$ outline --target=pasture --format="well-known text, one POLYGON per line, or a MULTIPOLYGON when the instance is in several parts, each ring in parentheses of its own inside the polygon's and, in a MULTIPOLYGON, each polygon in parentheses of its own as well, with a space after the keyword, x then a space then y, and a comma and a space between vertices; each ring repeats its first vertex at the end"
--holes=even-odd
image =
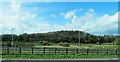
MULTIPOLYGON (((100 45, 92 44, 84 44, 78 45, 74 43, 69 43, 70 46, 68 47, 61 46, 57 43, 53 43, 50 45, 42 45, 38 43, 26 42, 26 43, 21 42, 21 44, 28 44, 26 45, 35 44, 31 47, 32 46, 25 46, 11 47, 3 46, 2 49, 2 54, 1 52, 2 58, 10 59, 13 58, 26 58, 41 59, 52 59, 50 58, 54 59, 53 58, 55 59, 70 58, 68 59, 73 58, 118 58, 118 56, 120 53, 118 46, 118 45, 113 44, 115 43, 105 43, 100 45)), ((14 43, 15 44, 18 42, 14 43)))

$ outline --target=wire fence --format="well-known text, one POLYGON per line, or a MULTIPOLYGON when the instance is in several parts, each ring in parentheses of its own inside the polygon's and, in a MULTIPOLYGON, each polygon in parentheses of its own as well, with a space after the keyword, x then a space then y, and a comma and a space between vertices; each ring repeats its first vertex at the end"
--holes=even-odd
POLYGON ((2 55, 6 55, 11 54, 11 55, 18 54, 86 54, 84 55, 93 54, 108 54, 119 55, 120 54, 120 50, 117 48, 111 49, 103 48, 105 49, 100 49, 86 48, 51 48, 45 47, 41 48, 37 48, 23 47, 25 48, 21 47, 2 47, 2 55))

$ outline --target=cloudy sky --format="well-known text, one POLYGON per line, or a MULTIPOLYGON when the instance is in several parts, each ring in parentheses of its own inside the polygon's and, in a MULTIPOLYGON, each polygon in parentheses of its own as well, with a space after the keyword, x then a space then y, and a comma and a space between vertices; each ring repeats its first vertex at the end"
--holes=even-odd
POLYGON ((79 30, 87 32, 94 34, 100 34, 98 35, 107 34, 118 34, 118 3, 116 2, 107 3, 103 2, 99 3, 93 2, 57 2, 17 2, 13 0, 10 2, 2 2, 2 4, 0 10, 0 30, 2 33, 3 34, 11 33, 11 29, 14 28, 15 28, 14 31, 15 34, 28 33, 39 33, 62 30, 79 30))

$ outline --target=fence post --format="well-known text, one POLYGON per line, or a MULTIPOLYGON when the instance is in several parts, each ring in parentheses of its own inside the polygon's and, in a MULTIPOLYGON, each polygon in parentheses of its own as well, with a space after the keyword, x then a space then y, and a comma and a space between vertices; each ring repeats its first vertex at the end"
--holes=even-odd
POLYGON ((89 52, 89 48, 86 48, 87 52, 86 50, 88 56, 89 52))
POLYGON ((78 54, 78 49, 77 47, 76 53, 78 54))
POLYGON ((7 54, 9 54, 9 46, 7 46, 7 54))
POLYGON ((56 49, 55 47, 55 55, 56 53, 57 47, 56 49))
POLYGON ((96 50, 98 56, 98 47, 96 50))
POLYGON ((43 47, 43 54, 45 54, 45 47, 43 47))
POLYGON ((32 49, 32 54, 34 54, 33 50, 33 46, 32 49))
POLYGON ((19 47, 19 54, 21 54, 21 47, 19 47))
POLYGON ((116 56, 118 53, 117 52, 117 48, 115 48, 115 52, 116 56))
POLYGON ((68 54, 68 48, 66 48, 66 54, 68 54))
POLYGON ((106 47, 106 54, 108 54, 108 49, 106 47))

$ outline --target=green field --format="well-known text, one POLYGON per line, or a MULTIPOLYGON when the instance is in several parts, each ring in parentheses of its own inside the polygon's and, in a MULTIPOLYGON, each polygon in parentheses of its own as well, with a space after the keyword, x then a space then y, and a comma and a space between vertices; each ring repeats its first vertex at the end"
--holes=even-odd
MULTIPOLYGON (((111 53, 113 54, 105 54, 106 52, 103 54, 99 54, 97 55, 96 53, 92 54, 94 53, 90 54, 89 52, 88 56, 85 51, 83 54, 75 54, 77 53, 71 54, 66 54, 68 55, 64 54, 49 54, 50 53, 43 54, 43 51, 34 51, 34 53, 33 55, 31 51, 22 51, 20 55, 19 52, 20 51, 10 51, 9 53, 11 54, 6 55, 2 55, 2 58, 9 59, 15 58, 22 59, 20 58, 25 59, 26 58, 27 59, 31 59, 29 58, 36 59, 60 59, 69 58, 67 59, 74 58, 74 59, 81 58, 118 58, 118 55, 114 54, 114 52, 111 53)), ((118 45, 113 44, 113 42, 111 43, 105 43, 100 45, 92 44, 84 44, 78 45, 73 43, 69 43, 70 46, 68 47, 60 46, 59 44, 55 43, 52 44, 48 46, 45 46, 38 43, 26 42, 22 43, 21 44, 27 43, 25 44, 34 44, 34 46, 32 47, 37 48, 44 48, 42 47, 51 48, 67 48, 78 49, 76 48, 83 49, 87 49, 85 48, 94 49, 113 49, 118 48, 118 45)), ((2 51, 2 53, 6 53, 8 51, 2 51)), ((52 52, 54 53, 54 51, 52 52)))
POLYGON ((96 54, 92 55, 82 55, 78 54, 72 55, 46 55, 40 54, 42 55, 3 55, 2 58, 7 59, 17 59, 15 58, 20 59, 31 59, 29 58, 36 59, 67 59, 65 58, 69 59, 73 58, 71 59, 77 59, 80 58, 78 59, 83 58, 87 58, 85 59, 90 58, 118 58, 118 56, 116 55, 94 55, 96 54))
MULTIPOLYGON (((81 42, 81 45, 79 45, 75 43, 68 43, 69 45, 69 47, 60 46, 59 43, 51 43, 51 45, 47 45, 45 46, 40 44, 42 43, 37 42, 16 42, 12 43, 15 45, 19 45, 20 43, 21 47, 26 47, 27 46, 34 45, 31 47, 39 47, 37 48, 45 47, 49 47, 53 48, 51 47, 56 48, 105 48, 112 49, 110 48, 114 49, 112 48, 118 48, 118 45, 114 44, 114 42, 108 43, 104 43, 99 45, 93 44, 82 44, 81 42)), ((7 45, 7 42, 2 42, 3 45, 7 45)))
MULTIPOLYGON (((83 44, 80 46, 72 44, 68 47, 67 48, 106 48, 110 49, 117 48, 119 47, 116 45, 101 45, 89 44, 83 44)), ((61 46, 57 45, 53 45, 47 46, 38 45, 33 47, 39 47, 37 48, 44 47, 50 47, 53 48, 51 47, 56 48, 66 48, 66 47, 61 46)))

